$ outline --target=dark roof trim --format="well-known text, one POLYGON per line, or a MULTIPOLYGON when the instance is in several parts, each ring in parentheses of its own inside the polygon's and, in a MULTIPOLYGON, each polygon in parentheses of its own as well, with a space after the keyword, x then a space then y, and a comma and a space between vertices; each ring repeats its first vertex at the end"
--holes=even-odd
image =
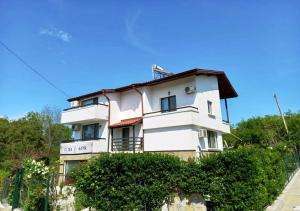
POLYGON ((193 69, 191 70, 190 70, 178 73, 164 78, 153 80, 147 82, 141 83, 136 83, 129 85, 113 89, 103 89, 98 91, 83 95, 75 97, 68 99, 68 101, 80 100, 81 99, 91 97, 93 96, 107 93, 120 92, 126 91, 131 89, 136 88, 147 86, 151 86, 163 83, 168 82, 179 79, 184 78, 195 75, 199 75, 216 76, 218 79, 218 84, 220 92, 220 98, 222 99, 229 98, 233 98, 238 96, 237 92, 235 90, 228 79, 226 75, 223 71, 210 70, 204 69, 193 69))

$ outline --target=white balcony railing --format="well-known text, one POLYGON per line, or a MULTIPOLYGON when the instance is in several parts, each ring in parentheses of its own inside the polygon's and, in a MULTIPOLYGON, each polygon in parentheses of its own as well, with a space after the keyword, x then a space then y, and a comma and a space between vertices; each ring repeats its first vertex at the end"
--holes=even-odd
POLYGON ((147 113, 144 115, 143 124, 143 129, 151 129, 167 127, 171 127, 187 125, 194 125, 214 130, 221 131, 225 133, 230 133, 230 127, 228 123, 223 123, 222 120, 215 117, 211 118, 207 113, 201 112, 196 107, 190 106, 183 106, 185 107, 180 107, 173 111, 167 112, 160 112, 162 111, 147 113))
POLYGON ((93 140, 82 140, 80 141, 76 140, 72 140, 66 143, 61 143, 60 146, 60 154, 63 155, 83 154, 94 153, 107 152, 108 150, 107 146, 107 142, 105 138, 99 138, 101 139, 93 140))
POLYGON ((108 118, 108 106, 103 104, 95 104, 93 105, 76 107, 72 108, 66 109, 62 112, 61 123, 64 124, 73 124, 78 123, 93 122, 103 120, 107 120, 108 118))
POLYGON ((143 128, 146 129, 150 129, 164 127, 168 127, 186 125, 192 125, 199 121, 198 114, 199 114, 198 109, 198 108, 191 106, 184 106, 186 107, 181 107, 176 109, 176 110, 168 112, 163 112, 159 111, 157 112, 153 112, 145 114, 143 122, 143 128))

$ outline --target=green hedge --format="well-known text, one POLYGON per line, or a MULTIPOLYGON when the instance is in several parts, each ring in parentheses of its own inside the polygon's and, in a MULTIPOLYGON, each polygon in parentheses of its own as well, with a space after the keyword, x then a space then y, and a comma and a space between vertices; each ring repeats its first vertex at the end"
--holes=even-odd
POLYGON ((80 194, 85 196, 85 203, 99 210, 153 210, 158 209, 166 202, 170 202, 175 193, 187 195, 197 193, 203 195, 206 199, 211 201, 218 210, 262 210, 274 200, 282 190, 289 175, 294 171, 297 166, 296 160, 294 156, 286 150, 265 149, 250 147, 241 148, 211 155, 198 161, 182 161, 172 155, 152 154, 148 153, 103 155, 91 161, 86 165, 81 167, 73 172, 76 182, 75 186, 80 194))
POLYGON ((73 174, 76 178, 76 190, 87 195, 87 199, 85 201, 98 210, 151 210, 160 208, 169 199, 172 194, 176 192, 177 176, 181 168, 182 162, 176 157, 168 155, 144 153, 142 154, 123 154, 103 155, 94 160, 91 160, 87 166, 82 166, 74 170, 73 174))
POLYGON ((276 198, 282 190, 286 181, 285 164, 279 153, 273 150, 266 149, 246 148, 242 148, 233 151, 229 151, 222 153, 210 156, 203 160, 200 165, 201 170, 205 172, 204 185, 201 190, 205 195, 210 196, 210 200, 221 210, 262 210, 276 198))

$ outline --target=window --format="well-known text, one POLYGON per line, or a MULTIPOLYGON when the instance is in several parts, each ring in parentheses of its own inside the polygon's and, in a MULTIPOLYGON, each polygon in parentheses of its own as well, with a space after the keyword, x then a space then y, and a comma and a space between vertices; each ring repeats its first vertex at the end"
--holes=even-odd
POLYGON ((208 114, 213 115, 212 106, 212 102, 211 101, 207 101, 208 110, 208 114))
POLYGON ((82 128, 82 139, 86 140, 97 139, 99 135, 99 125, 97 124, 92 124, 90 125, 84 125, 82 128))
POLYGON ((171 96, 169 97, 161 98, 161 111, 163 112, 167 112, 176 110, 176 96, 171 96))
POLYGON ((208 148, 213 149, 214 149, 218 148, 217 139, 217 133, 213 131, 207 131, 208 143, 208 148))
POLYGON ((71 160, 69 161, 65 161, 65 166, 64 164, 65 170, 65 175, 68 176, 71 170, 78 165, 85 163, 87 162, 84 160, 71 160))
POLYGON ((81 106, 85 106, 98 104, 98 97, 94 98, 90 98, 92 99, 83 100, 81 103, 81 106))

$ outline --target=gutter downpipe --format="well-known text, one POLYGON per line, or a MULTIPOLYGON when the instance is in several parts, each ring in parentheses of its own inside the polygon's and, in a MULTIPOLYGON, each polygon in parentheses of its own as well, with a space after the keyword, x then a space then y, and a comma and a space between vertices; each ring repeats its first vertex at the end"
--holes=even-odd
MULTIPOLYGON (((144 106, 143 95, 141 91, 139 90, 133 85, 132 87, 141 97, 141 105, 142 109, 141 107, 142 113, 142 120, 144 116, 144 106)), ((144 152, 144 129, 142 129, 142 136, 143 142, 142 149, 144 152)))
POLYGON ((111 104, 110 99, 106 94, 104 90, 103 93, 103 97, 104 95, 108 102, 108 137, 107 141, 108 139, 108 144, 107 151, 109 154, 110 140, 110 124, 111 108, 111 104))

